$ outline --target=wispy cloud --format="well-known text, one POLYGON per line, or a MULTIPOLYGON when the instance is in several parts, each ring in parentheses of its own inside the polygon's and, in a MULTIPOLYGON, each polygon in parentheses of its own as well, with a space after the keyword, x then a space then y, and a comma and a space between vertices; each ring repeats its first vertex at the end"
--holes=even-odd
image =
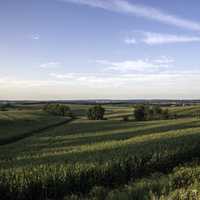
POLYGON ((111 73, 101 73, 91 74, 83 73, 73 74, 73 77, 68 76, 68 74, 56 74, 57 79, 67 83, 68 82, 72 83, 72 85, 83 87, 85 91, 90 91, 92 90, 94 97, 96 93, 100 94, 100 97, 103 98, 107 97, 114 98, 118 97, 123 98, 158 98, 199 98, 198 94, 199 94, 200 75, 200 71, 170 71, 148 74, 141 73, 137 74, 133 73, 117 73, 119 74, 111 73), (105 94, 109 95, 111 96, 105 96, 105 94), (165 90, 162 89, 165 88, 165 90))
POLYGON ((166 34, 154 33, 148 32, 146 33, 145 34, 145 38, 144 36, 143 42, 149 45, 161 44, 174 43, 183 43, 196 42, 200 42, 200 37, 194 36, 175 35, 170 34, 166 34))
POLYGON ((125 38, 124 42, 127 44, 136 44, 137 43, 136 39, 132 37, 133 38, 125 38))
POLYGON ((27 99, 25 98, 34 99, 55 99, 86 98, 199 98, 200 70, 175 71, 167 71, 167 70, 163 72, 147 73, 120 73, 105 72, 101 73, 68 73, 64 74, 58 72, 50 75, 48 79, 41 79, 37 80, 31 79, 26 79, 14 77, 0 77, 0 84, 1 96, 5 99, 27 99), (37 96, 39 92, 40 96, 37 96))
POLYGON ((161 64, 161 65, 166 64, 171 64, 175 62, 174 59, 170 58, 166 56, 160 56, 162 57, 154 60, 153 61, 154 63, 161 64))
POLYGON ((75 0, 61 0, 61 1, 85 5, 92 7, 104 9, 110 11, 118 12, 131 15, 137 16, 156 21, 166 24, 187 29, 196 31, 200 31, 200 23, 191 20, 185 19, 175 15, 171 14, 170 14, 159 9, 148 6, 135 4, 130 2, 126 0, 75 0))
POLYGON ((125 85, 128 87, 133 87, 135 83, 142 83, 147 86, 150 82, 154 84, 158 83, 157 81, 163 80, 160 84, 169 84, 179 82, 179 80, 182 80, 184 84, 183 85, 187 82, 193 83, 193 86, 197 85, 198 89, 199 84, 194 84, 195 81, 200 83, 200 70, 185 70, 180 71, 174 70, 169 71, 165 70, 167 71, 161 72, 149 73, 145 74, 141 72, 137 74, 133 73, 116 74, 112 73, 64 73, 66 74, 60 73, 50 73, 49 75, 52 79, 48 79, 42 80, 44 79, 36 80, 26 79, 22 79, 14 77, 0 77, 0 88, 7 88, 11 87, 16 88, 16 87, 21 88, 39 87, 54 86, 72 86, 70 85, 79 86, 87 86, 93 88, 106 88, 104 87, 111 88, 121 85, 125 85), (165 83, 164 80, 166 80, 167 82, 165 83))
POLYGON ((113 70, 111 71, 116 71, 125 73, 130 71, 139 72, 145 72, 145 73, 158 71, 159 70, 163 68, 167 68, 170 66, 168 65, 174 63, 173 59, 172 59, 165 57, 161 57, 161 58, 153 60, 145 59, 146 60, 139 59, 141 60, 128 60, 117 62, 110 61, 106 60, 97 60, 96 63, 107 66, 106 67, 105 70, 108 71, 113 70))
POLYGON ((40 68, 46 69, 53 68, 57 68, 61 66, 61 63, 59 62, 47 62, 49 63, 44 63, 40 65, 40 68))
POLYGON ((40 39, 40 35, 38 34, 32 34, 31 37, 32 40, 39 40, 40 39))
POLYGON ((148 45, 155 45, 164 44, 183 43, 200 42, 200 36, 189 35, 175 34, 157 33, 153 32, 137 31, 133 31, 129 36, 124 39, 124 41, 127 45, 128 44, 144 43, 148 45))

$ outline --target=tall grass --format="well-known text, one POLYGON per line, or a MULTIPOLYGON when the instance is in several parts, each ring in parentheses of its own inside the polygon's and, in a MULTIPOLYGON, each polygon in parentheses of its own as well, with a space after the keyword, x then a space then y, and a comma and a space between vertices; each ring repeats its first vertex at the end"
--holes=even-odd
POLYGON ((0 196, 5 197, 9 200, 14 199, 24 200, 27 199, 63 199, 65 195, 78 194, 86 195, 95 186, 101 186, 109 189, 118 187, 127 183, 155 172, 160 172, 165 173, 170 171, 177 165, 191 160, 200 156, 200 150, 199 146, 194 146, 193 148, 184 150, 182 149, 174 154, 164 154, 160 155, 159 152, 154 152, 147 154, 142 157, 128 157, 110 161, 101 165, 97 163, 96 164, 80 165, 81 164, 45 166, 34 167, 26 169, 2 171, 0 177, 0 196))

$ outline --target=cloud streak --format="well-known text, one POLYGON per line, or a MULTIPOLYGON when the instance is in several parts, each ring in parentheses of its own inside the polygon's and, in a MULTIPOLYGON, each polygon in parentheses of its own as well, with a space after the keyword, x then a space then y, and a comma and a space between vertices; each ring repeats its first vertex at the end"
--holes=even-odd
POLYGON ((136 44, 137 43, 136 39, 132 37, 133 38, 127 38, 123 41, 127 44, 136 44))
POLYGON ((200 42, 200 36, 196 36, 177 34, 173 34, 157 33, 153 32, 137 31, 133 31, 132 36, 126 37, 124 40, 125 43, 131 45, 137 44, 140 43, 144 43, 148 45, 153 45, 168 44, 179 43, 183 43, 200 42))
POLYGON ((135 4, 128 2, 130 1, 124 0, 62 0, 60 1, 67 2, 77 4, 84 5, 96 8, 100 8, 105 10, 127 14, 137 16, 144 18, 149 19, 160 22, 165 24, 172 25, 178 27, 196 31, 200 31, 200 23, 190 20, 171 14, 165 12, 159 9, 148 6, 135 4))
POLYGON ((40 99, 53 99, 92 98, 181 98, 199 98, 200 70, 176 71, 157 72, 148 74, 140 73, 137 74, 133 73, 115 73, 109 72, 105 73, 65 73, 67 74, 59 73, 49 74, 49 78, 44 80, 44 79, 33 80, 14 77, 0 77, 0 87, 2 99, 35 99, 36 96, 40 99), (40 96, 37 96, 39 92, 40 96))
POLYGON ((40 68, 47 69, 49 69, 50 67, 50 69, 54 68, 58 68, 61 64, 60 62, 47 62, 49 63, 44 63, 40 65, 40 68))
POLYGON ((200 37, 194 36, 175 35, 170 34, 166 34, 154 33, 148 32, 146 33, 145 34, 145 38, 144 36, 143 42, 149 45, 163 44, 174 43, 183 43, 196 42, 200 42, 200 37))
POLYGON ((119 62, 115 62, 106 60, 97 60, 96 63, 106 66, 105 71, 116 71, 124 73, 133 71, 139 73, 150 73, 158 71, 164 68, 165 69, 169 67, 169 65, 173 63, 174 61, 171 59, 164 56, 158 59, 154 60, 144 59, 143 61, 142 59, 136 60, 127 60, 119 62))

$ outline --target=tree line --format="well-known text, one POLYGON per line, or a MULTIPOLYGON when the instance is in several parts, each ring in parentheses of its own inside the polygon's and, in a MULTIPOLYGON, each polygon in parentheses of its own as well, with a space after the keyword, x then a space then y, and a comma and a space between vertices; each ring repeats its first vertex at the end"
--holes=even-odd
POLYGON ((46 112, 53 115, 62 116, 66 116, 71 117, 73 116, 71 110, 69 106, 62 104, 46 104, 43 109, 46 112))
POLYGON ((152 106, 146 105, 140 105, 136 107, 134 111, 134 116, 137 121, 141 121, 156 120, 167 119, 171 118, 171 116, 168 109, 162 109, 160 106, 156 105, 152 106))
MULTIPOLYGON (((170 114, 168 109, 164 109, 162 108, 158 105, 140 105, 136 106, 133 112, 133 116, 136 121, 141 121, 158 120, 175 118, 176 117, 171 114, 170 114)), ((53 115, 62 116, 74 117, 72 112, 69 106, 62 104, 48 104, 44 106, 43 110, 48 113, 53 115)), ((105 108, 100 105, 96 105, 92 107, 91 107, 87 110, 86 115, 89 120, 102 120, 106 118, 104 118, 105 112, 105 108)), ((124 116, 123 119, 125 121, 129 121, 129 117, 128 116, 124 116)))

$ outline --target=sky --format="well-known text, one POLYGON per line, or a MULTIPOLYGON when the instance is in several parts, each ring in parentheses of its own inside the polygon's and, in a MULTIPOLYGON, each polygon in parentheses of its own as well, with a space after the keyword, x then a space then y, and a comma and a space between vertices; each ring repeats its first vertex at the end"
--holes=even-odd
POLYGON ((200 14, 200 0, 185 1, 179 0, 72 0, 0 0, 0 7, 0 100, 53 100, 76 99, 200 99, 200 14))

